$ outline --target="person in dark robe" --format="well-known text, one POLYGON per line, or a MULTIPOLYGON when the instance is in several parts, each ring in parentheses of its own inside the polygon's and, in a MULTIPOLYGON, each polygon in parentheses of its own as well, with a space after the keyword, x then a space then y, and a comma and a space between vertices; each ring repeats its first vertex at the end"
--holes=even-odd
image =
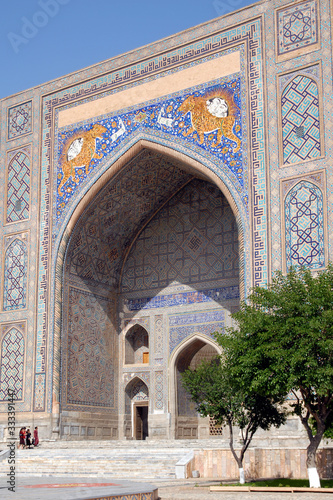
POLYGON ((31 446, 31 434, 30 429, 27 429, 26 436, 26 445, 30 450, 31 446))

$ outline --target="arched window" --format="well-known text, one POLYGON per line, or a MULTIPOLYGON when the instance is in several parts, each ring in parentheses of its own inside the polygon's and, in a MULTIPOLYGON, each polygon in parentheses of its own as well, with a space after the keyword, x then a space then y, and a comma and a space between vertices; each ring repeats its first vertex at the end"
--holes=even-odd
POLYGON ((4 294, 4 303, 3 307, 5 311, 21 309, 26 307, 26 295, 27 273, 27 248, 24 242, 16 238, 7 249, 5 256, 4 294))
POLYGON ((321 155, 320 134, 319 97, 318 87, 315 81, 308 77, 302 75, 298 75, 287 85, 282 94, 281 101, 282 123, 283 147, 283 164, 291 164, 319 157, 321 155))
POLYGON ((134 364, 149 363, 149 336, 147 331, 140 325, 135 325, 126 333, 125 340, 125 364, 134 364))
POLYGON ((315 184, 305 181, 301 181, 290 190, 285 199, 285 229, 286 251, 286 266, 288 270, 292 266, 306 266, 313 269, 325 267, 324 232, 323 195, 321 190, 315 184))
POLYGON ((0 384, 0 400, 8 400, 7 390, 10 389, 15 391, 15 396, 17 400, 22 400, 23 396, 23 381, 24 359, 24 338, 20 331, 13 327, 3 338, 1 346, 1 361, 0 384))

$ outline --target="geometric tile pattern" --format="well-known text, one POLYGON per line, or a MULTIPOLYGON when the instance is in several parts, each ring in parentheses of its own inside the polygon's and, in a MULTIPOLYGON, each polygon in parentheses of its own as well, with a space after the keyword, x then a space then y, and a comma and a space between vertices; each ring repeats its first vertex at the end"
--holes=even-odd
POLYGON ((222 309, 216 310, 204 312, 199 312, 169 316, 169 350, 170 354, 184 339, 194 333, 200 333, 211 337, 214 332, 220 332, 224 331, 225 323, 225 311, 222 309))
POLYGON ((110 324, 108 318, 109 303, 107 299, 70 287, 69 296, 68 341, 67 394, 67 403, 76 405, 104 407, 113 407, 115 403, 116 390, 114 376, 115 365, 112 334, 110 336, 110 324))
POLYGON ((113 285, 119 280, 119 273, 127 248, 137 231, 154 213, 168 199, 193 177, 179 168, 175 162, 172 163, 160 154, 144 150, 131 161, 113 181, 109 182, 83 214, 71 238, 68 253, 68 261, 70 261, 70 274, 79 276, 86 282, 94 282, 113 285))
POLYGON ((9 223, 27 219, 29 215, 30 187, 30 172, 31 164, 29 156, 20 151, 15 154, 8 166, 7 200, 7 211, 6 222, 9 223))
POLYGON ((25 243, 19 239, 17 237, 7 249, 5 255, 4 291, 4 300, 3 307, 4 311, 22 309, 26 307, 26 296, 27 292, 26 288, 27 282, 27 248, 25 243))
POLYGON ((314 269, 325 267, 324 223, 323 202, 323 195, 320 189, 310 182, 302 181, 292 188, 285 200, 285 226, 286 248, 286 265, 288 270, 292 266, 305 266, 314 269))
POLYGON ((134 244, 124 266, 121 285, 121 292, 155 289, 162 289, 174 282, 185 284, 201 284, 205 282, 238 277, 238 236, 235 218, 231 209, 226 199, 217 187, 209 183, 195 179, 190 182, 174 196, 170 200, 145 227, 134 244))
POLYGON ((155 316, 155 329, 154 336, 155 344, 154 353, 155 355, 164 353, 163 352, 163 316, 161 315, 157 315, 159 316, 155 316))
POLYGON ((32 130, 32 101, 30 101, 11 108, 10 108, 8 112, 8 139, 13 139, 19 136, 30 133, 32 130))
POLYGON ((0 400, 3 401, 8 399, 7 390, 11 389, 15 391, 15 399, 22 400, 23 396, 23 383, 24 361, 24 339, 22 333, 14 327, 3 338, 1 346, 1 362, 0 385, 0 400))
POLYGON ((277 37, 278 55, 285 54, 304 47, 310 46, 318 42, 318 25, 317 2, 314 0, 313 0, 295 4, 277 12, 278 33, 277 37))
POLYGON ((282 95, 282 117, 283 139, 283 154, 284 164, 290 164, 300 162, 321 156, 320 137, 319 98, 317 83, 313 80, 304 76, 298 75, 286 87, 282 95))

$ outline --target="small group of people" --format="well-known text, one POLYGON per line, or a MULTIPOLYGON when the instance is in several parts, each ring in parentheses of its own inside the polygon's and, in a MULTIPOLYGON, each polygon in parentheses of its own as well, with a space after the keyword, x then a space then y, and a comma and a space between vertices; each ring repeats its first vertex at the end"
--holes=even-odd
POLYGON ((21 449, 27 448, 31 449, 31 446, 35 447, 38 446, 39 442, 38 431, 38 427, 36 426, 34 430, 34 436, 32 439, 32 435, 29 428, 23 427, 20 429, 19 436, 19 444, 18 448, 23 448, 21 449))

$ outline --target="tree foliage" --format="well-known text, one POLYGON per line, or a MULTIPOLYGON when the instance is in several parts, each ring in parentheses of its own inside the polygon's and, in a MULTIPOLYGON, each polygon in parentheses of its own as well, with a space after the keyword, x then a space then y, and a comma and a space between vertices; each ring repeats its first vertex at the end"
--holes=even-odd
POLYGON ((267 430, 273 425, 280 426, 285 420, 285 413, 278 406, 278 402, 269 397, 253 393, 239 386, 230 376, 227 359, 223 356, 222 362, 219 358, 211 362, 204 362, 195 370, 188 369, 182 375, 183 385, 197 405, 197 410, 201 415, 210 417, 223 426, 228 426, 230 435, 230 448, 239 468, 243 469, 243 461, 244 455, 250 444, 254 434, 260 428, 267 430), (241 450, 238 456, 235 450, 234 441, 233 426, 237 426, 240 430, 241 436, 241 450))
POLYGON ((232 374, 245 387, 262 395, 275 396, 286 396, 291 392, 295 398, 292 408, 294 414, 299 416, 306 431, 310 442, 307 452, 307 468, 315 468, 315 454, 323 435, 332 427, 333 395, 333 268, 331 264, 327 269, 315 276, 307 269, 292 269, 285 277, 281 272, 276 273, 274 280, 267 288, 254 288, 246 303, 242 302, 240 310, 232 316, 238 324, 237 328, 230 329, 227 335, 218 335, 218 341, 225 351, 230 363, 232 374))

